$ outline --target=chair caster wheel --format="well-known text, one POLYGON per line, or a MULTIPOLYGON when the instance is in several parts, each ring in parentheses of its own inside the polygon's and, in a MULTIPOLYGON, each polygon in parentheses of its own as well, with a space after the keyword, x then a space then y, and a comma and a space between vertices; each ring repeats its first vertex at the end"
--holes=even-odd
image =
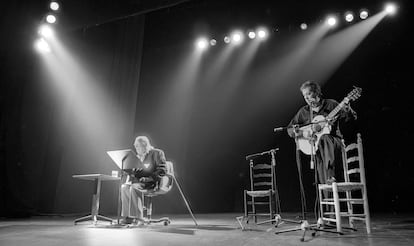
POLYGON ((316 232, 314 232, 311 234, 313 238, 314 237, 316 236, 316 232))
POLYGON ((168 219, 168 221, 164 221, 163 225, 164 223, 164 226, 167 226, 171 223, 168 219))
POLYGON ((304 238, 301 238, 300 241, 303 242, 304 242, 304 238))

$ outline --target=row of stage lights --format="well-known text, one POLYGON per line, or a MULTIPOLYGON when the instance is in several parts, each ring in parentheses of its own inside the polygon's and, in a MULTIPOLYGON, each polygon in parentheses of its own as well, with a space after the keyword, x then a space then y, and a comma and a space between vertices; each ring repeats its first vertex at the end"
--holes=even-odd
MULTIPOLYGON (((58 1, 51 1, 49 5, 49 13, 43 19, 47 22, 42 24, 39 28, 38 33, 40 36, 36 42, 35 47, 38 51, 43 52, 50 52, 50 48, 45 38, 50 38, 53 34, 53 30, 51 26, 57 22, 57 15, 60 10, 60 5, 58 1)), ((246 33, 239 31, 235 31, 231 33, 231 35, 226 36, 221 40, 226 44, 233 44, 237 45, 243 42, 246 35, 250 40, 256 39, 260 41, 265 40, 269 35, 269 30, 263 27, 261 27, 256 30, 251 30, 246 33)), ((195 44, 198 49, 203 50, 207 49, 210 46, 214 46, 218 44, 218 40, 202 37, 198 38, 195 44)), ((327 17, 325 22, 327 25, 332 27, 336 25, 338 21, 338 16, 332 15, 327 17)), ((386 4, 384 10, 389 15, 393 15, 396 11, 397 8, 395 4, 388 3, 390 4, 386 4)), ((347 23, 352 23, 355 19, 354 14, 350 11, 348 11, 344 14, 344 18, 347 23)), ((368 11, 364 9, 359 12, 359 18, 364 21, 369 15, 368 11)), ((306 23, 300 23, 300 29, 305 30, 309 27, 306 23)))
POLYGON ((57 15, 60 9, 60 4, 56 1, 51 1, 49 5, 49 12, 45 17, 46 22, 50 24, 55 24, 57 20, 57 15))
MULTIPOLYGON (((244 39, 245 34, 241 31, 234 31, 232 34, 223 38, 223 42, 226 44, 230 44, 231 43, 236 44, 240 44, 244 39)), ((248 38, 251 39, 265 40, 268 36, 268 30, 265 28, 259 28, 255 31, 249 31, 247 34, 248 38)), ((214 46, 216 45, 218 41, 214 38, 209 40, 206 38, 202 37, 198 39, 197 38, 196 44, 197 48, 202 49, 206 49, 210 44, 210 46, 214 46)))
MULTIPOLYGON (((250 39, 254 39, 265 40, 269 36, 269 32, 266 28, 262 27, 254 31, 249 31, 245 33, 241 31, 233 31, 230 35, 226 36, 222 39, 225 44, 232 44, 236 45, 240 44, 244 40, 246 35, 250 39)), ((218 42, 215 38, 209 39, 205 37, 201 37, 196 40, 195 45, 197 49, 204 50, 211 46, 216 46, 218 42)), ((331 27, 337 26, 338 21, 338 16, 334 15, 329 15, 325 20, 325 24, 331 27)), ((387 14, 392 15, 396 13, 397 8, 395 4, 390 3, 385 5, 384 9, 387 14)), ((350 23, 354 21, 355 19, 354 13, 351 11, 347 11, 343 16, 345 22, 350 23)), ((359 16, 360 20, 364 20, 368 18, 369 14, 367 9, 363 9, 359 11, 359 16)), ((300 30, 306 30, 309 26, 305 23, 300 23, 300 30)))
POLYGON ((53 34, 53 30, 51 26, 57 23, 57 17, 58 13, 60 10, 60 3, 57 1, 51 1, 49 4, 49 12, 45 15, 41 24, 38 29, 38 32, 39 36, 35 43, 35 48, 40 52, 50 52, 50 48, 49 45, 45 39, 46 38, 50 38, 53 34))

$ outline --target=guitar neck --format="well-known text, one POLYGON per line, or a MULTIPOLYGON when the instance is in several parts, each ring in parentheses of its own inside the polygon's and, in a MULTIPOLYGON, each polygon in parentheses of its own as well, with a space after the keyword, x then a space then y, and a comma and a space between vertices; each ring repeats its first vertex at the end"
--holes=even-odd
POLYGON ((343 108, 345 104, 345 100, 342 100, 327 116, 326 118, 331 119, 333 119, 339 111, 343 108))

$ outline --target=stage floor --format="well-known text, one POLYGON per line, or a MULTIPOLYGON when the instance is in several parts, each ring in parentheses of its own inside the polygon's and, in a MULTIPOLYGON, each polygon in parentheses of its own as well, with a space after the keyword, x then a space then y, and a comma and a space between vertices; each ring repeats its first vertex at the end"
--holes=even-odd
MULTIPOLYGON (((160 224, 154 224, 142 227, 127 228, 112 226, 107 222, 99 222, 95 225, 88 221, 73 225, 75 217, 59 216, 38 216, 25 219, 9 219, 0 221, 0 246, 7 246, 22 245, 39 246, 57 245, 61 246, 72 245, 103 246, 117 246, 124 245, 129 246, 194 245, 224 245, 228 246, 237 245, 299 245, 303 243, 307 245, 382 245, 386 246, 391 245, 395 246, 402 245, 414 245, 414 214, 406 215, 373 214, 372 219, 372 235, 367 235, 363 224, 357 224, 358 232, 345 230, 345 235, 339 235, 320 231, 314 238, 311 231, 306 231, 305 242, 300 241, 304 231, 300 230, 279 234, 275 234, 276 231, 297 227, 297 224, 285 223, 276 228, 270 224, 256 225, 249 223, 243 231, 235 218, 242 214, 195 214, 199 226, 196 226, 189 215, 182 215, 170 215, 171 224, 167 226, 160 224)), ((282 214, 282 218, 295 220, 295 214, 282 214)), ((309 222, 314 222, 310 218, 309 222)))

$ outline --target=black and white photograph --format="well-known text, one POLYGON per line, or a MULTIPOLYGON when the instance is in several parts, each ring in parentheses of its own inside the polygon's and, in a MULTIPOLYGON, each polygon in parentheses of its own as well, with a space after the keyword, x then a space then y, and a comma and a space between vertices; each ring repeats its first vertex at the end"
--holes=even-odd
POLYGON ((412 81, 413 20, 409 1, 350 0, 346 1, 204 0, 13 0, 0 3, 0 246, 53 246, 57 245, 96 246, 143 246, 336 245, 402 246, 414 245, 414 155, 410 154, 414 147, 412 81))

